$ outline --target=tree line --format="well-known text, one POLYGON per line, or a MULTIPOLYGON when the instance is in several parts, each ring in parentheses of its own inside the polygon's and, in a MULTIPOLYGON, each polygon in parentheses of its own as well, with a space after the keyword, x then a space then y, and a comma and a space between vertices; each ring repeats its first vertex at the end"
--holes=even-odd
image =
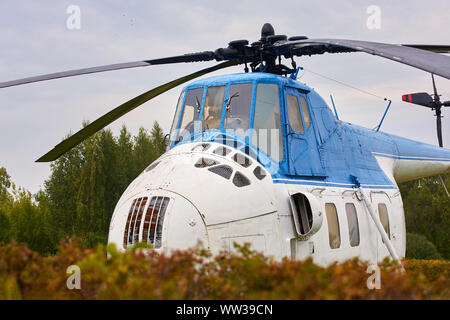
POLYGON ((91 247, 98 243, 107 243, 109 223, 115 206, 121 195, 132 180, 149 164, 161 155, 165 150, 164 132, 156 121, 149 133, 143 128, 133 137, 124 125, 118 136, 114 136, 110 130, 102 130, 67 153, 51 164, 51 174, 44 184, 44 188, 34 195, 27 191, 14 185, 5 168, 0 168, 0 245, 13 239, 20 243, 26 243, 30 248, 43 254, 54 254, 61 238, 75 236, 81 240, 85 246, 91 247))

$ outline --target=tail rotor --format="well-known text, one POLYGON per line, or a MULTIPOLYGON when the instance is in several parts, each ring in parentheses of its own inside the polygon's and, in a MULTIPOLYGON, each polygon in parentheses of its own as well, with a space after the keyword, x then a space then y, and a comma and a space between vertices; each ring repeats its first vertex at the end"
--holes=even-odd
POLYGON ((442 107, 446 107, 450 106, 450 101, 440 102, 440 96, 437 91, 436 85, 435 83, 434 74, 431 74, 432 77, 433 91, 432 97, 430 94, 424 92, 408 94, 402 96, 403 101, 415 104, 424 106, 429 108, 433 111, 435 111, 436 121, 436 125, 438 141, 440 147, 443 147, 442 134, 442 121, 441 123, 442 115, 442 107))

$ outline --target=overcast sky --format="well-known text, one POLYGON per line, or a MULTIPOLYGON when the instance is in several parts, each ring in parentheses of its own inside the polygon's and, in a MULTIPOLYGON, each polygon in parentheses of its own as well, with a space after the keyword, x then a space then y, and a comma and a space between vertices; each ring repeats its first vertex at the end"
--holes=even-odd
MULTIPOLYGON (((8 80, 71 69, 162 57, 225 47, 230 40, 247 39, 251 42, 259 39, 261 26, 266 22, 272 23, 277 34, 305 35, 311 38, 341 38, 396 43, 450 44, 449 22, 450 4, 449 0, 435 1, 280 1, 172 1, 91 1, 84 0, 62 1, 1 0, 0 5, 0 82, 8 80), (70 15, 65 12, 70 5, 78 5, 81 13, 81 29, 68 30, 66 23, 70 15), (371 5, 377 5, 381 11, 380 29, 368 29, 366 8, 371 5)), ((36 193, 50 174, 50 165, 33 162, 53 147, 68 133, 79 131, 83 120, 94 120, 118 105, 155 86, 215 63, 198 63, 130 69, 56 80, 0 89, 0 167, 6 167, 14 182, 36 193)), ((429 109, 401 102, 401 94, 422 91, 431 92, 430 75, 422 71, 384 59, 360 53, 300 57, 296 62, 310 70, 393 100, 392 106, 382 128, 386 132, 437 145, 435 118, 429 109)), ((377 125, 387 105, 384 101, 348 88, 306 71, 300 75, 299 80, 314 88, 330 103, 329 95, 333 94, 339 116, 343 120, 371 128, 377 125)), ((168 133, 180 88, 176 88, 145 104, 113 123, 110 127, 116 135, 123 123, 135 134, 140 126, 150 129, 156 119, 168 133)), ((444 146, 450 148, 450 109, 444 110, 443 128, 444 146)), ((450 81, 437 76, 437 86, 444 99, 450 100, 450 81)), ((241 66, 215 73, 243 72, 241 66)))

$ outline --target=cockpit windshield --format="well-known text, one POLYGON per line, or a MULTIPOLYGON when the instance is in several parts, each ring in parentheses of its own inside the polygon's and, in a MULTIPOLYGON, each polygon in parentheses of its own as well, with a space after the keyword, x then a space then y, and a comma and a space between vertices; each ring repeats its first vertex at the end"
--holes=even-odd
POLYGON ((242 83, 240 84, 234 84, 230 86, 226 107, 225 119, 224 124, 224 129, 228 130, 232 130, 243 137, 247 137, 248 133, 250 113, 251 106, 252 92, 252 83, 242 83))
POLYGON ((214 87, 210 87, 207 89, 207 93, 203 110, 202 123, 202 130, 220 129, 220 125, 223 107, 224 102, 225 90, 225 86, 216 86, 214 87))
POLYGON ((253 83, 240 83, 231 85, 213 86, 207 88, 206 97, 203 106, 202 104, 204 89, 200 88, 187 90, 185 99, 184 93, 180 96, 172 126, 169 141, 169 148, 172 147, 173 140, 177 143, 197 130, 228 130, 245 138, 248 136, 249 123, 251 108, 253 83), (195 125, 200 118, 201 113, 201 125, 195 125), (224 114, 224 119, 221 118, 224 114))
POLYGON ((180 125, 178 129, 177 135, 176 142, 181 141, 185 137, 191 135, 195 130, 195 122, 198 121, 203 97, 203 88, 194 89, 188 90, 186 95, 184 108, 183 108, 180 125))
POLYGON ((278 85, 273 83, 258 83, 255 98, 255 113, 253 123, 253 132, 251 138, 248 133, 250 122, 254 83, 236 83, 228 85, 211 86, 206 89, 206 96, 203 103, 204 88, 188 89, 184 101, 184 106, 180 97, 174 121, 173 128, 178 125, 178 130, 172 129, 171 137, 176 132, 175 144, 197 131, 216 130, 231 132, 244 138, 249 138, 252 144, 266 153, 276 161, 283 159, 283 138, 281 132, 280 107, 278 85), (196 123, 199 119, 202 123, 196 123))
POLYGON ((173 120, 169 137, 168 145, 169 147, 169 149, 172 145, 178 122, 180 111, 181 113, 182 105, 183 101, 185 92, 183 91, 180 96, 178 100, 177 107, 173 120))

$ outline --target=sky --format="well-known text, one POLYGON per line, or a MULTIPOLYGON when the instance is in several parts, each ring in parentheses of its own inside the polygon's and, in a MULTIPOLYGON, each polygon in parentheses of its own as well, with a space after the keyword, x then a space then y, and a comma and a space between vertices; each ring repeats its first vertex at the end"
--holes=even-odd
MULTIPOLYGON (((450 15, 450 4, 449 0, 411 1, 265 1, 228 0, 224 1, 156 1, 20 0, 1 0, 0 5, 0 82, 48 73, 115 63, 144 60, 226 47, 229 41, 238 39, 259 40, 262 25, 267 21, 273 25, 277 34, 293 35, 305 35, 311 38, 339 38, 394 43, 441 44, 450 45, 449 21, 450 15), (80 29, 67 27, 73 12, 67 13, 68 8, 74 5, 80 9, 80 29), (373 16, 373 11, 366 12, 371 5, 379 8, 379 29, 367 24, 373 16)), ((188 73, 213 65, 215 62, 147 67, 80 76, 0 89, 0 167, 5 167, 14 182, 34 193, 44 186, 44 182, 50 175, 50 164, 33 162, 60 142, 62 138, 81 129, 83 120, 93 121, 122 103, 150 89, 188 73)), ((416 92, 432 92, 431 79, 428 73, 385 59, 361 53, 344 53, 297 58, 297 64, 305 68, 298 80, 312 87, 329 103, 332 94, 341 120, 372 128, 378 124, 387 105, 385 101, 316 75, 318 73, 393 101, 381 131, 436 145, 435 117, 429 109, 401 102, 401 94, 416 92)), ((111 124, 109 127, 116 135, 124 123, 134 135, 141 126, 150 130, 156 120, 168 134, 181 86, 177 87, 139 107, 111 124)), ((444 147, 450 148, 450 107, 443 111, 443 129, 444 147)), ((450 81, 436 76, 436 84, 442 99, 450 100, 450 81)), ((243 67, 233 67, 213 73, 214 75, 243 72, 243 67)))

